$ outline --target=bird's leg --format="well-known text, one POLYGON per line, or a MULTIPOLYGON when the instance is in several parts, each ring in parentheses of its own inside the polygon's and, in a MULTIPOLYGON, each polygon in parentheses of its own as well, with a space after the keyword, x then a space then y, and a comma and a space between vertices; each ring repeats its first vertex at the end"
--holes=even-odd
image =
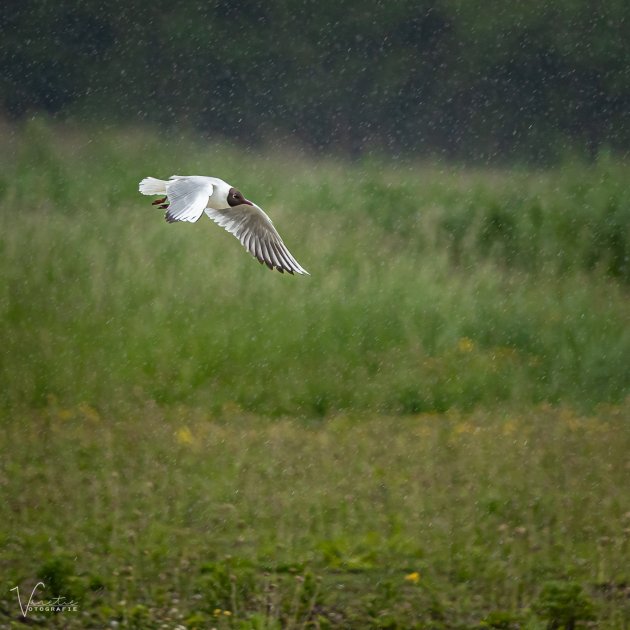
POLYGON ((156 200, 152 202, 152 205, 157 205, 162 204, 166 201, 167 197, 164 197, 164 198, 156 200))

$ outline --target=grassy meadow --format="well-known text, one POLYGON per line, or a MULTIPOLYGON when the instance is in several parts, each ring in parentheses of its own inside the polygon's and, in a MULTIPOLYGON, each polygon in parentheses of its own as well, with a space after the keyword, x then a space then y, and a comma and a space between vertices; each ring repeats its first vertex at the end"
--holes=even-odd
POLYGON ((479 169, 372 158, 355 163, 305 156, 296 150, 241 153, 234 147, 142 130, 93 130, 33 122, 23 128, 5 127, 0 137, 0 174, 0 414, 0 625, 22 627, 13 586, 28 594, 39 578, 47 584, 42 597, 69 596, 79 601, 79 613, 32 614, 31 621, 58 628, 529 628, 630 628, 630 208, 629 165, 605 156, 590 166, 575 161, 546 171, 479 169), (264 269, 231 237, 204 217, 196 224, 167 224, 136 187, 144 175, 166 177, 173 173, 219 175, 268 211, 290 250, 312 276, 292 277, 264 269))

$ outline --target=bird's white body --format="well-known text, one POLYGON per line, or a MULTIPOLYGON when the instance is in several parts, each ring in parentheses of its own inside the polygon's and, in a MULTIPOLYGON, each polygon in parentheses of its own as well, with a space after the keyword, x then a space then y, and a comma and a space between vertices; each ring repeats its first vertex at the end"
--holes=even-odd
POLYGON ((183 176, 173 175, 167 181, 150 177, 143 179, 139 185, 139 192, 146 195, 164 195, 164 199, 154 202, 154 205, 167 201, 159 208, 168 208, 165 219, 169 222, 181 221, 196 222, 205 211, 208 217, 234 235, 249 252, 262 263, 281 272, 309 274, 295 259, 287 249, 269 217, 261 208, 244 198, 241 193, 219 178, 203 176, 183 176))
MULTIPOLYGON (((150 177, 143 180, 140 184, 139 191, 144 194, 149 195, 164 195, 169 196, 169 192, 174 193, 177 189, 191 192, 196 191, 211 191, 208 197, 206 208, 220 209, 229 207, 228 200, 228 196, 229 192, 232 187, 224 181, 218 178, 203 176, 183 176, 173 175, 167 180, 162 180, 150 177)), ((192 219, 178 219, 190 221, 192 219)))

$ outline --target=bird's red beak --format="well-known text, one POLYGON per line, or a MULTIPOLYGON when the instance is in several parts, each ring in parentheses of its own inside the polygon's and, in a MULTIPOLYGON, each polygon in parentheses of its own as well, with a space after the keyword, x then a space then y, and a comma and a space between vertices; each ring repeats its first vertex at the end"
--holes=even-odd
POLYGON ((249 205, 253 206, 254 204, 250 201, 246 199, 244 199, 243 203, 249 205))

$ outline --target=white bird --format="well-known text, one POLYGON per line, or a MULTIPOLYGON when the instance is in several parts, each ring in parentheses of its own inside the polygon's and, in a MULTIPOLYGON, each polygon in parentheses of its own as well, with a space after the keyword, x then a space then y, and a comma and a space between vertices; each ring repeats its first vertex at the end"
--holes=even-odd
POLYGON ((202 176, 184 176, 172 175, 168 181, 148 177, 139 182, 139 192, 145 195, 163 195, 162 199, 155 200, 152 205, 158 205, 160 209, 166 209, 165 219, 170 223, 179 221, 196 222, 205 211, 208 217, 235 236, 241 243, 261 264, 265 263, 269 268, 288 273, 309 274, 296 260, 288 250, 267 214, 258 206, 245 198, 238 190, 218 178, 202 176))

